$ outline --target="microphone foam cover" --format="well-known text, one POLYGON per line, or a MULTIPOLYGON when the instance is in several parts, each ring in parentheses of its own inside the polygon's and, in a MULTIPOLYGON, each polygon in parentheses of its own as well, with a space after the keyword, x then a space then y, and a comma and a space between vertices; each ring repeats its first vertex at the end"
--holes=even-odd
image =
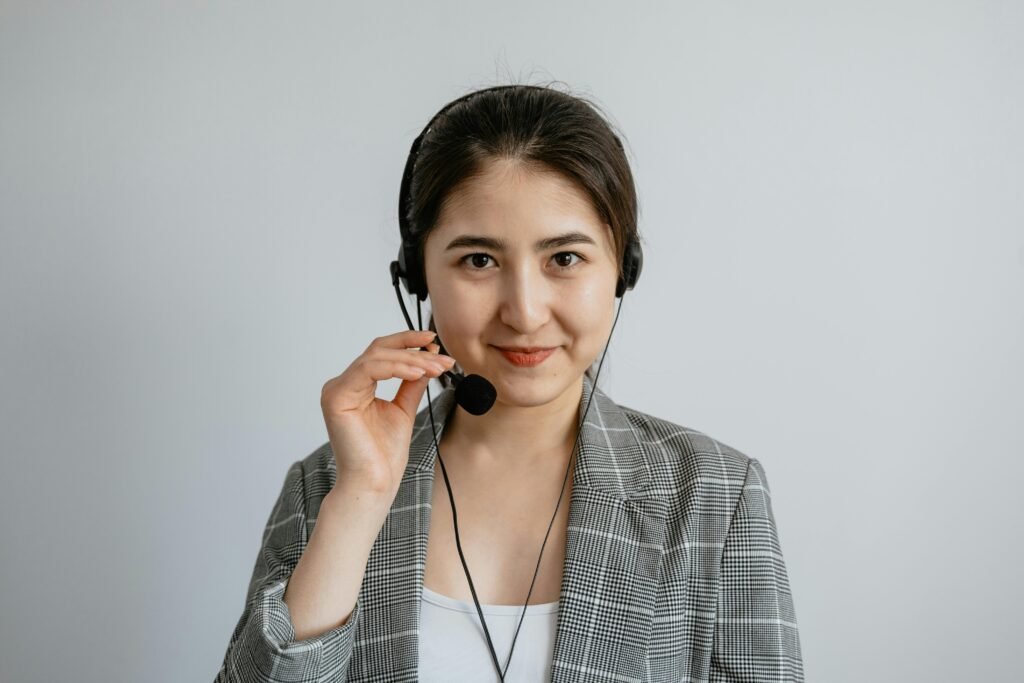
POLYGON ((455 401, 470 414, 479 416, 486 413, 492 407, 496 400, 496 388, 486 379, 476 374, 472 374, 464 377, 455 389, 455 401))

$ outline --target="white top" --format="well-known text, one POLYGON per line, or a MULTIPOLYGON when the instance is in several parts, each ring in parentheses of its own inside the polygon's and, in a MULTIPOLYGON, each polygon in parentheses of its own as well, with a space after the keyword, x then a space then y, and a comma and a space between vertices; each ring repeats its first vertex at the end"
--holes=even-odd
MULTIPOLYGON (((422 683, 495 682, 499 680, 475 604, 439 594, 423 586, 419 640, 419 679, 422 683)), ((550 603, 529 605, 522 620, 505 677, 506 682, 532 682, 550 680, 559 601, 550 603)), ((523 606, 480 604, 501 668, 505 667, 514 635, 523 611, 523 606)))

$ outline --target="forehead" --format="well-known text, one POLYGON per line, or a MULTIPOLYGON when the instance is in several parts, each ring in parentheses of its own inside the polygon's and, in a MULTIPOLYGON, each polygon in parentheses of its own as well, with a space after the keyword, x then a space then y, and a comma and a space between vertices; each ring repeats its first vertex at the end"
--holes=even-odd
POLYGON ((448 194, 440 210, 431 236, 453 237, 466 232, 490 235, 501 235, 511 240, 525 239, 573 230, 590 235, 600 244, 611 245, 610 227, 602 220, 586 192, 568 177, 549 168, 510 160, 495 160, 487 164, 481 173, 462 182, 448 194))

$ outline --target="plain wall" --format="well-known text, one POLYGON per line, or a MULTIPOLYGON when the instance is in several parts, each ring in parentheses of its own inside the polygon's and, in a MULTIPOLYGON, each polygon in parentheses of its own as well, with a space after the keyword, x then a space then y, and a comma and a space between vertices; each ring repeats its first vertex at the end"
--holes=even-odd
POLYGON ((760 460, 766 469, 801 635, 808 682, 1006 680, 1019 665, 1024 389, 1023 41, 1024 9, 1015 2, 795 2, 78 3, 0 3, 0 456, 0 681, 212 681, 239 617, 263 528, 289 465, 327 441, 318 394, 375 337, 405 328, 386 270, 398 247, 397 193, 409 144, 438 107, 471 89, 499 83, 559 81, 601 103, 623 133, 638 185, 646 264, 638 287, 628 294, 599 383, 617 402, 698 429, 760 460))

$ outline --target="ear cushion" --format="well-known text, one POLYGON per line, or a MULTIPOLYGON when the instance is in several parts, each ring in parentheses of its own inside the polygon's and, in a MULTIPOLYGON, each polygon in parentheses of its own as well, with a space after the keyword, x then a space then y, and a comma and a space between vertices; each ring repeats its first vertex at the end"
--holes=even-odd
POLYGON ((626 290, 630 290, 634 288, 639 278, 642 269, 643 259, 642 248, 638 238, 634 237, 628 241, 623 257, 622 270, 622 275, 617 282, 616 293, 616 297, 621 297, 626 290))
POLYGON ((417 296, 420 301, 425 300, 427 296, 427 289, 424 275, 421 268, 416 250, 410 247, 403 241, 399 249, 398 261, 400 278, 408 292, 417 296))

